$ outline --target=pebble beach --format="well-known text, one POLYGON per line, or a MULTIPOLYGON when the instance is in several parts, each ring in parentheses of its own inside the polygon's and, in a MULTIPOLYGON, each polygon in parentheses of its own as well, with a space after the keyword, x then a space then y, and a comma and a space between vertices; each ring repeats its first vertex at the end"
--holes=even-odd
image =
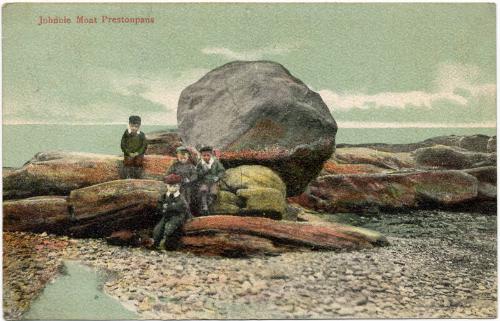
POLYGON ((285 253, 277 256, 264 256, 239 259, 197 256, 182 252, 153 251, 141 248, 111 246, 99 239, 71 239, 54 235, 4 232, 4 318, 19 320, 43 292, 44 285, 57 278, 66 261, 75 261, 106 273, 101 290, 136 315, 138 319, 298 319, 379 318, 493 318, 497 316, 496 216, 476 213, 462 213, 431 211, 418 211, 404 214, 381 214, 366 216, 344 215, 318 215, 321 219, 339 221, 373 229, 385 234, 390 242, 388 246, 349 252, 306 251, 285 253))

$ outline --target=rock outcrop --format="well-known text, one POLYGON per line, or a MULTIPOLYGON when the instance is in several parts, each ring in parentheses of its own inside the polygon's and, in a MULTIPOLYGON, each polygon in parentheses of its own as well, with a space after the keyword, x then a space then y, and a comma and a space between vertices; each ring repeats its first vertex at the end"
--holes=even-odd
POLYGON ((286 210, 286 186, 278 175, 270 169, 262 166, 254 165, 246 165, 232 168, 226 171, 225 176, 220 185, 221 188, 218 199, 214 205, 214 212, 221 214, 230 214, 260 216, 278 219, 282 218, 286 210))
POLYGON ((414 152, 416 164, 420 167, 426 167, 450 169, 463 169, 486 166, 492 166, 496 165, 496 153, 491 153, 471 152, 463 149, 439 145, 436 146, 418 149, 414 152))
MULTIPOLYGON (((339 224, 329 223, 316 224, 282 221, 276 221, 264 218, 258 218, 227 216, 209 216, 194 219, 186 223, 183 228, 183 236, 181 240, 186 248, 199 251, 206 254, 212 252, 221 253, 221 244, 227 243, 216 240, 221 238, 220 234, 225 235, 238 235, 240 242, 229 242, 231 245, 229 249, 239 246, 238 250, 247 248, 260 249, 271 252, 277 252, 272 248, 283 246, 330 250, 353 250, 388 244, 387 239, 382 235, 373 231, 339 224), (262 239, 273 242, 262 243, 262 239), (251 245, 256 241, 261 241, 255 245, 251 245)), ((225 245, 222 249, 228 249, 225 245)))
POLYGON ((145 154, 152 155, 168 155, 174 157, 176 156, 176 149, 183 144, 181 139, 179 135, 176 131, 157 131, 146 134, 146 136, 148 143, 148 147, 145 154))
POLYGON ((478 197, 478 178, 461 171, 450 170, 448 171, 429 171, 408 173, 386 174, 363 174, 341 175, 329 175, 320 177, 310 184, 307 192, 298 197, 292 198, 290 200, 308 208, 331 213, 344 212, 359 212, 384 210, 447 207, 464 204, 474 200, 478 197))
MULTIPOLYGON (((4 174, 3 179, 3 195, 4 199, 22 198, 45 195, 68 195, 73 190, 101 183, 120 179, 123 166, 122 157, 118 156, 97 154, 69 152, 42 152, 37 154, 21 168, 4 174)), ((146 155, 144 161, 144 178, 151 179, 161 179, 175 158, 169 156, 151 155, 146 155)))
POLYGON ((232 62, 215 69, 208 73, 198 81, 183 90, 180 97, 177 115, 180 135, 184 143, 191 146, 210 145, 222 151, 221 160, 229 167, 250 164, 269 166, 281 175, 287 186, 287 195, 299 194, 319 172, 324 161, 328 159, 334 150, 337 125, 319 94, 312 91, 302 82, 291 75, 289 71, 279 64, 267 61, 232 62), (292 166, 286 163, 291 160, 292 166), (229 153, 224 157, 224 151, 229 153))
POLYGON ((332 158, 339 163, 348 164, 368 164, 376 166, 380 168, 389 169, 414 168, 416 163, 409 153, 393 153, 375 150, 370 148, 338 148, 335 154, 332 158))

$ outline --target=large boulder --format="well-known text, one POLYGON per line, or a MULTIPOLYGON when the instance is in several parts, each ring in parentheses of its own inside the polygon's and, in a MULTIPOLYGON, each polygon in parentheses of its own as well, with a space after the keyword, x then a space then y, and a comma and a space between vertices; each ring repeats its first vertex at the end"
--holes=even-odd
MULTIPOLYGON (((120 179, 122 175, 123 161, 121 156, 71 152, 41 152, 37 154, 20 169, 4 173, 3 180, 3 199, 22 198, 44 195, 68 195, 72 190, 101 183, 120 179)), ((144 161, 144 178, 151 179, 161 179, 166 171, 173 162, 174 158, 169 156, 146 155, 144 161)))
POLYGON ((307 185, 321 170, 323 162, 328 159, 334 150, 337 126, 328 108, 317 93, 311 90, 301 81, 293 76, 282 65, 268 61, 242 62, 237 61, 227 64, 213 70, 199 80, 182 91, 179 101, 177 116, 180 135, 184 143, 191 146, 210 145, 222 151, 221 158, 225 165, 230 167, 248 164, 258 164, 270 167, 277 171, 286 183, 288 196, 302 192, 307 185), (236 152, 237 156, 231 153, 226 158, 234 161, 224 160, 224 152, 236 152))
POLYGON ((387 210, 446 207, 464 204, 476 199, 478 195, 478 180, 473 176, 457 170, 433 171, 390 174, 361 174, 321 176, 311 183, 307 192, 298 197, 291 198, 291 202, 296 202, 306 207, 331 213, 340 212, 363 212, 375 210, 387 210))
POLYGON ((468 151, 460 148, 437 145, 437 146, 425 148, 417 149, 414 153, 417 166, 422 167, 442 168, 449 169, 463 169, 486 166, 492 166, 496 165, 496 153, 485 153, 468 151))

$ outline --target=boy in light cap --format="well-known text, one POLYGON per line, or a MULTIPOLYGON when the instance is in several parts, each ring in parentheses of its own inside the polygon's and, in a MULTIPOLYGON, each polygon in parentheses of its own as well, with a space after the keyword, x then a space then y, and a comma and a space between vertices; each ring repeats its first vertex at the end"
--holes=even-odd
POLYGON ((153 231, 153 247, 158 248, 163 240, 166 248, 175 248, 174 240, 172 237, 187 220, 191 218, 188 208, 188 204, 180 192, 180 185, 182 180, 181 176, 174 174, 170 174, 163 179, 167 185, 167 192, 161 195, 157 205, 156 214, 162 217, 158 224, 155 227, 153 231))
POLYGON ((133 115, 129 117, 129 125, 122 136, 121 141, 121 148, 124 154, 124 174, 125 178, 141 178, 142 176, 144 154, 145 154, 147 147, 147 142, 145 134, 139 130, 141 125, 141 117, 133 115))
POLYGON ((192 162, 190 158, 190 154, 187 148, 183 146, 176 148, 176 155, 177 159, 169 168, 166 173, 166 175, 175 174, 181 176, 180 192, 186 200, 188 205, 191 206, 192 198, 192 194, 193 186, 197 179, 197 173, 195 165, 192 162))
POLYGON ((213 149, 208 146, 200 148, 201 158, 196 167, 199 183, 199 189, 201 201, 201 215, 208 215, 210 207, 217 197, 218 191, 219 190, 218 183, 225 173, 225 169, 222 164, 213 154, 213 149))

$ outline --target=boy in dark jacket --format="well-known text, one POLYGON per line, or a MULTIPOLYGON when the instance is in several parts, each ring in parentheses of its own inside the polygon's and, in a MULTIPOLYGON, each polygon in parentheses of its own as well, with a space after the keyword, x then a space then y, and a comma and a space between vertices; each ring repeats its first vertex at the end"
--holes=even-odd
POLYGON ((219 189, 218 184, 219 180, 224 176, 225 170, 222 164, 213 154, 213 149, 207 146, 200 148, 201 158, 196 167, 198 175, 200 197, 201 199, 201 215, 206 215, 209 213, 209 209, 214 200, 217 198, 217 194, 219 189))
POLYGON ((180 191, 181 195, 185 198, 189 206, 191 206, 192 198, 192 194, 193 186, 197 179, 197 172, 195 166, 190 159, 190 155, 188 149, 182 146, 176 149, 176 153, 177 159, 169 168, 166 173, 166 175, 175 174, 181 176, 182 179, 180 187, 180 191))
POLYGON ((145 154, 147 147, 147 142, 145 134, 140 131, 141 119, 139 116, 129 116, 129 126, 122 136, 121 143, 121 148, 124 154, 124 174, 125 178, 141 178, 142 176, 144 154, 145 154))
POLYGON ((179 191, 181 181, 181 177, 175 174, 171 174, 165 177, 165 182, 167 185, 167 191, 165 194, 161 195, 157 205, 156 215, 163 217, 155 227, 153 231, 153 247, 158 248, 163 240, 166 248, 171 248, 175 247, 175 244, 171 244, 173 240, 172 237, 187 220, 191 218, 186 201, 179 191))

